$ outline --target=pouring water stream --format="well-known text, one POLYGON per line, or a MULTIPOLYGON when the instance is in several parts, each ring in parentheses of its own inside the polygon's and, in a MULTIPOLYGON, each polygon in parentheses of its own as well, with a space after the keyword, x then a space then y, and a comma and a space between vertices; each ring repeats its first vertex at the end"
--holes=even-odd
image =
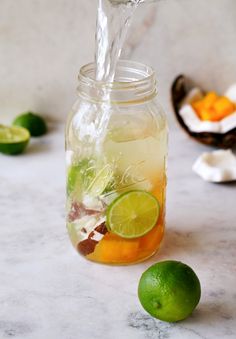
MULTIPOLYGON (((102 83, 110 83, 114 81, 115 77, 117 63, 120 57, 121 53, 129 27, 132 21, 133 16, 138 6, 143 3, 148 2, 161 1, 159 0, 98 0, 97 22, 95 48, 95 69, 94 80, 102 83)), ((111 110, 110 101, 110 89, 105 86, 98 86, 100 93, 99 92, 100 102, 96 104, 95 114, 89 103, 83 106, 84 113, 78 117, 75 128, 79 131, 80 136, 84 141, 87 140, 88 148, 97 150, 95 152, 99 154, 101 150, 102 145, 110 119, 111 110)))

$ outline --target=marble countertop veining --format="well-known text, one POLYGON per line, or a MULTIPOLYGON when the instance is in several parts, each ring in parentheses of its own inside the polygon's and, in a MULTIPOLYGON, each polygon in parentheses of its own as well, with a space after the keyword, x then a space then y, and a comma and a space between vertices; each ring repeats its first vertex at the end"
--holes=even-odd
POLYGON ((181 339, 195 339, 236 338, 236 238, 235 185, 215 185, 204 182, 191 171, 192 163, 205 148, 192 141, 175 125, 171 126, 170 141, 169 172, 167 207, 167 230, 163 245, 159 253, 146 262, 137 265, 125 267, 111 267, 91 263, 78 256, 72 247, 66 233, 64 218, 64 150, 63 125, 55 123, 47 136, 33 141, 25 154, 17 157, 0 156, 0 338, 33 339, 181 339), (192 266, 200 278, 202 286, 202 297, 199 306, 190 318, 183 322, 172 324, 161 322, 150 317, 140 306, 137 296, 137 285, 141 273, 154 262, 165 259, 173 259, 180 260, 192 266))

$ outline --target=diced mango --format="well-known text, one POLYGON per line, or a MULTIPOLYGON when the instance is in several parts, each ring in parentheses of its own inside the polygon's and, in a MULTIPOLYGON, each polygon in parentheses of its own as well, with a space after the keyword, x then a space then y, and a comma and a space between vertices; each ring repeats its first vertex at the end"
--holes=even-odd
POLYGON ((200 118, 201 118, 201 112, 203 108, 204 110, 204 107, 203 100, 198 100, 200 101, 197 101, 193 103, 192 102, 192 106, 195 111, 200 118))
POLYGON ((217 94, 214 92, 210 92, 202 99, 204 108, 208 109, 208 108, 212 107, 212 106, 214 103, 218 98, 217 94))
POLYGON ((218 118, 218 120, 220 120, 229 115, 233 113, 235 110, 236 109, 234 104, 226 97, 219 97, 215 102, 213 105, 213 107, 215 111, 218 118))
POLYGON ((135 261, 138 256, 139 243, 139 239, 123 239, 115 234, 107 233, 104 237, 99 243, 96 247, 94 252, 86 257, 90 258, 89 259, 106 263, 123 263, 128 262, 135 261))
POLYGON ((202 121, 219 121, 231 114, 236 110, 236 105, 229 100, 228 98, 224 97, 220 97, 214 92, 210 92, 202 99, 192 103, 192 106, 195 111, 202 121))
POLYGON ((153 189, 151 193, 156 197, 158 201, 160 206, 160 209, 161 211, 165 202, 166 191, 166 187, 167 179, 165 175, 164 175, 162 179, 163 180, 159 180, 156 185, 153 189))
POLYGON ((164 229, 163 220, 160 220, 162 221, 158 223, 158 225, 153 228, 147 235, 143 236, 140 240, 140 252, 143 253, 144 251, 148 253, 149 255, 156 251, 159 246, 164 235, 164 229))
POLYGON ((207 108, 203 108, 200 113, 200 116, 201 120, 206 121, 217 121, 217 117, 215 115, 215 110, 211 108, 205 109, 207 108))

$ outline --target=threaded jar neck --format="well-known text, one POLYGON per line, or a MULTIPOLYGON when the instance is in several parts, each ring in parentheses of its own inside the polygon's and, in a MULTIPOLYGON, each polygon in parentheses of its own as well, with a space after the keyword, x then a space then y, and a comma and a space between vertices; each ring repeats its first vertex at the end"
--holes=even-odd
POLYGON ((108 102, 111 104, 127 105, 132 104, 132 105, 152 100, 157 95, 155 73, 152 68, 140 63, 131 61, 121 60, 118 63, 114 82, 103 82, 95 80, 95 67, 94 63, 87 64, 81 68, 79 75, 79 81, 78 92, 79 96, 88 101, 95 102, 95 103, 108 102))

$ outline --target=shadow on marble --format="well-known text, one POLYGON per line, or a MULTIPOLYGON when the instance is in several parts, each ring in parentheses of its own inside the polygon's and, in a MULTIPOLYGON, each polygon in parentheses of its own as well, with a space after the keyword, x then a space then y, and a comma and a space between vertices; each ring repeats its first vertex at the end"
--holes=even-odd
POLYGON ((230 182, 218 183, 217 185, 221 186, 232 187, 236 187, 236 181, 232 181, 230 182))
MULTIPOLYGON (((61 126, 63 126, 57 122, 59 121, 53 118, 47 114, 43 114, 42 116, 43 116, 46 122, 47 126, 47 132, 45 136, 41 136, 44 137, 50 134, 59 131, 57 130, 61 130, 61 126)), ((64 130, 63 131, 64 133, 64 130)))
POLYGON ((194 324, 195 325, 199 324, 199 325, 203 326, 203 324, 208 325, 213 325, 217 326, 221 322, 226 322, 232 320, 235 315, 231 312, 225 303, 216 300, 213 302, 206 302, 204 303, 200 301, 199 305, 193 313, 188 319, 184 320, 184 323, 186 326, 194 324))
POLYGON ((164 239, 159 251, 150 259, 151 264, 152 263, 163 260, 167 257, 170 259, 172 256, 172 260, 173 258, 182 256, 182 254, 191 253, 195 251, 199 253, 199 250, 202 246, 202 233, 200 232, 181 231, 181 230, 177 231, 172 229, 167 227, 165 232, 164 239))
POLYGON ((44 141, 35 139, 35 140, 30 141, 30 142, 27 148, 26 149, 25 153, 26 155, 30 155, 42 153, 50 151, 51 147, 49 143, 44 141))

